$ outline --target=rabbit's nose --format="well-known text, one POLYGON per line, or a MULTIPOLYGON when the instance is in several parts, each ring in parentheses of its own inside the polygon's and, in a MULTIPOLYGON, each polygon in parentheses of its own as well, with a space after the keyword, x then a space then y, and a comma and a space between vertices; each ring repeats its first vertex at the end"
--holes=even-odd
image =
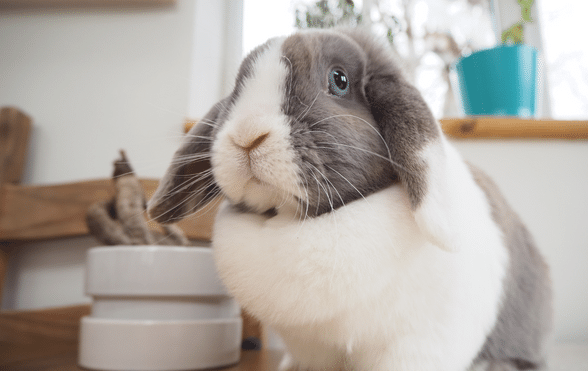
POLYGON ((236 141, 234 141, 237 146, 241 148, 248 153, 249 153, 253 150, 258 147, 266 140, 269 135, 269 133, 264 133, 251 140, 246 143, 239 143, 236 141))

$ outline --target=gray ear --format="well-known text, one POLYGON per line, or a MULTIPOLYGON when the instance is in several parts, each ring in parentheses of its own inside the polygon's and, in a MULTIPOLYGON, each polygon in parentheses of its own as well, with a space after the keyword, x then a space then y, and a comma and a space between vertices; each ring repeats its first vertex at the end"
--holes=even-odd
POLYGON ((406 188, 413 209, 417 208, 421 202, 427 190, 426 177, 427 166, 421 158, 420 154, 427 144, 438 139, 441 135, 440 129, 427 105, 418 90, 407 81, 398 67, 392 53, 387 46, 374 39, 370 34, 353 30, 343 31, 358 43, 367 55, 366 78, 364 85, 365 93, 371 112, 379 127, 383 137, 389 148, 393 168, 406 188))
POLYGON ((382 135, 388 146, 393 167, 406 189, 413 209, 419 206, 427 191, 427 166, 420 154, 427 144, 437 139, 440 135, 438 126, 426 104, 417 90, 409 84, 391 68, 380 68, 369 75, 365 90, 372 114, 382 130, 382 135))
POLYGON ((449 179, 441 130, 417 89, 407 82, 391 63, 388 67, 373 65, 365 87, 366 96, 371 108, 372 114, 379 125, 384 139, 389 147, 392 165, 405 188, 419 228, 431 243, 447 251, 459 250, 460 230, 455 210, 460 208, 453 201, 460 186, 447 187, 460 179, 449 179))
POLYGON ((407 81, 398 67, 393 55, 387 47, 374 40, 369 34, 353 31, 346 31, 347 35, 354 39, 364 51, 367 57, 366 73, 364 85, 365 95, 372 114, 389 149, 393 172, 397 175, 406 190, 417 225, 430 242, 447 251, 455 251, 461 247, 464 228, 468 222, 459 217, 463 208, 468 206, 459 202, 462 197, 461 190, 476 186, 467 184, 467 175, 460 165, 461 160, 455 156, 449 159, 446 144, 439 126, 418 90, 407 81))
POLYGON ((228 97, 215 105, 187 134, 181 146, 175 153, 171 164, 153 196, 149 201, 148 212, 151 218, 160 223, 170 223, 175 222, 195 212, 204 206, 220 192, 213 178, 210 159, 210 151, 216 129, 220 124, 220 119, 225 111, 228 97))

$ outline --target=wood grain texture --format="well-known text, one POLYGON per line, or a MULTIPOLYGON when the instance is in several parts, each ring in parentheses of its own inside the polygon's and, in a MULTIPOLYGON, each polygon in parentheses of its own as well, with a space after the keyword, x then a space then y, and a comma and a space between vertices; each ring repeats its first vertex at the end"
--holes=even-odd
POLYGON ((113 7, 146 6, 161 6, 173 4, 177 1, 175 0, 0 0, 0 8, 16 9, 21 8, 38 8, 61 7, 94 7, 109 6, 113 7))
POLYGON ((28 146, 31 128, 31 118, 16 108, 12 107, 3 107, 0 111, 0 184, 7 183, 19 183, 23 172, 28 146))
MULTIPOLYGON (((2 368, 2 363, 0 363, 0 370, 37 371, 82 371, 87 370, 77 366, 77 352, 68 352, 61 354, 52 356, 48 356, 35 359, 8 364, 6 368, 2 368)), ((277 371, 283 354, 279 351, 269 350, 263 350, 259 351, 241 351, 241 361, 236 365, 223 368, 216 368, 213 370, 222 371, 277 371)))
POLYGON ((579 140, 588 139, 588 121, 570 121, 525 119, 494 117, 468 117, 470 118, 446 119, 440 120, 444 133, 450 137, 460 139, 551 139, 579 140))
MULTIPOLYGON (((31 240, 75 236, 88 234, 85 217, 88 207, 93 203, 110 199, 114 192, 111 179, 94 180, 47 186, 21 186, 6 184, 0 188, 0 240, 31 240)), ((178 224, 190 239, 210 240, 212 229, 212 220, 219 202, 212 202, 210 206, 193 217, 187 218, 178 224)), ((152 179, 142 179, 141 182, 148 199, 157 187, 159 181, 152 179)), ((151 228, 158 229, 155 223, 149 223, 151 228)))
POLYGON ((79 321, 82 316, 90 314, 90 305, 81 305, 72 307, 25 311, 10 311, 0 312, 0 369, 18 369, 9 366, 24 362, 30 362, 42 358, 75 353, 78 347, 79 321))
MULTIPOLYGON (((442 129, 447 136, 458 139, 513 139, 517 138, 522 139, 564 139, 569 140, 588 139, 588 121, 576 120, 578 121, 570 121, 538 119, 524 119, 505 117, 467 117, 465 118, 453 118, 439 119, 442 129)), ((188 132, 199 120, 189 119, 184 122, 184 131, 188 132)))
MULTIPOLYGON (((10 311, 0 312, 0 370, 80 370, 77 366, 77 355, 79 336, 80 319, 84 316, 89 315, 91 311, 91 305, 79 305, 67 307, 24 311, 10 311)), ((277 370, 279 356, 266 352, 243 352, 242 362, 225 370, 248 370, 252 371, 277 370)), ((260 330, 256 321, 252 321, 250 317, 244 316, 244 328, 248 329, 243 334, 244 338, 258 334, 260 330)))
POLYGON ((0 246, 0 304, 2 303, 4 284, 5 280, 8 270, 9 256, 7 251, 5 251, 4 247, 1 243, 0 246))

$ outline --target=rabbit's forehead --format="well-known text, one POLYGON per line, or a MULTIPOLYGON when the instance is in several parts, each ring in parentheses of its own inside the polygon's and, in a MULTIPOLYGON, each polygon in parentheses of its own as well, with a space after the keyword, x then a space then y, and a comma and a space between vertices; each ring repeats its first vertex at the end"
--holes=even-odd
POLYGON ((283 39, 274 39, 267 43, 259 49, 255 51, 242 62, 241 71, 237 79, 234 94, 234 106, 232 112, 232 117, 279 116, 281 113, 280 108, 285 97, 284 84, 289 70, 283 60, 280 47, 283 42, 283 39))
POLYGON ((320 119, 325 115, 334 115, 341 112, 341 107, 328 100, 329 81, 328 77, 331 70, 340 69, 344 71, 352 87, 344 99, 345 110, 347 114, 352 114, 365 118, 366 104, 363 94, 363 90, 367 60, 365 53, 358 44, 347 36, 331 31, 313 30, 294 34, 283 40, 281 47, 282 62, 287 68, 287 75, 284 82, 284 89, 289 100, 284 105, 284 112, 291 117, 304 118, 311 121, 320 119), (314 113, 319 116, 315 117, 307 110, 310 106, 317 108, 314 113))
POLYGON ((314 72, 323 73, 325 69, 335 66, 344 67, 351 73, 362 73, 365 65, 365 54, 357 44, 349 38, 341 34, 327 31, 311 31, 298 33, 291 36, 284 40, 281 47, 284 58, 288 60, 294 73, 310 73, 314 72))
POLYGON ((356 80, 362 80, 366 64, 366 56, 358 45, 347 37, 333 32, 325 31, 311 31, 297 33, 286 38, 276 38, 270 40, 253 51, 242 63, 236 82, 232 101, 246 101, 251 104, 250 100, 265 102, 264 107, 270 104, 279 105, 279 99, 284 103, 289 94, 294 94, 299 100, 308 104, 316 99, 318 90, 324 90, 327 86, 326 74, 330 68, 343 68, 351 79, 356 80))

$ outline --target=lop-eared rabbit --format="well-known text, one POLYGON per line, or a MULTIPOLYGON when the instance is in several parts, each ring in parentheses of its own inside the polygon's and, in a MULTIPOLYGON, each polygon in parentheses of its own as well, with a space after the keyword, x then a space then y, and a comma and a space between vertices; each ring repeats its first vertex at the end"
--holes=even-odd
POLYGON ((214 223, 213 246, 217 269, 226 287, 245 309, 280 334, 288 348, 281 370, 361 370, 404 371, 530 370, 545 368, 545 345, 552 326, 551 285, 548 269, 528 232, 491 181, 483 172, 467 164, 445 137, 419 92, 404 78, 387 45, 362 30, 342 29, 304 31, 288 37, 272 39, 249 54, 241 65, 233 92, 213 107, 187 135, 149 205, 150 216, 161 223, 172 222, 197 211, 219 195, 223 199, 214 223))

